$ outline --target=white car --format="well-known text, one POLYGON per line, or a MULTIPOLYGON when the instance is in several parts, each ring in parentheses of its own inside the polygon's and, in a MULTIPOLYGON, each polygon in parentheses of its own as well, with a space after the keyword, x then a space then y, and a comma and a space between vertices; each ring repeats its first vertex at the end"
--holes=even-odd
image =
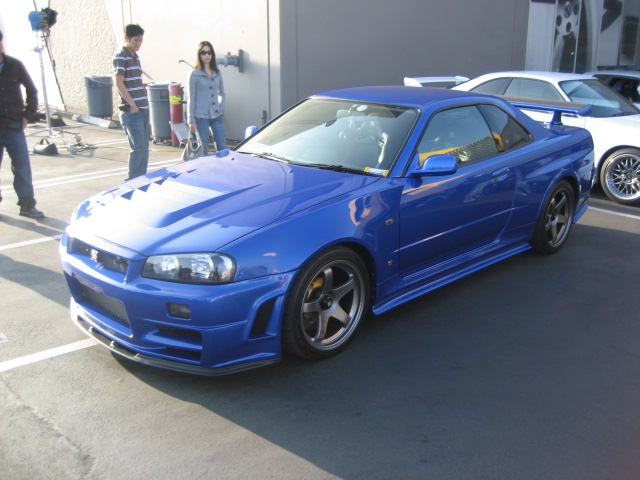
MULTIPOLYGON (((640 205, 640 110, 619 94, 592 76, 557 72, 514 71, 508 72, 489 73, 452 87, 454 89, 488 94, 576 102, 593 105, 590 116, 583 117, 564 115, 561 120, 566 124, 585 128, 590 131, 594 142, 595 163, 599 173, 598 177, 606 196, 619 203, 630 205, 640 205)), ((537 120, 550 121, 550 115, 539 111, 525 110, 528 115, 537 120)))
POLYGON ((640 108, 640 69, 636 70, 632 69, 611 69, 607 70, 601 70, 584 73, 593 76, 601 80, 607 85, 622 95, 628 100, 632 102, 635 106, 640 108))

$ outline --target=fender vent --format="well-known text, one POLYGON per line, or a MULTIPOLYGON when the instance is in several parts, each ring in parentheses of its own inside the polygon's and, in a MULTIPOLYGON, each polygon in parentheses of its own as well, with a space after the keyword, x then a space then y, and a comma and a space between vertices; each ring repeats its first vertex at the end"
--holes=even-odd
POLYGON ((275 302, 275 299, 271 299, 262 304, 259 309, 254 320, 250 334, 250 338, 256 338, 264 336, 266 332, 273 310, 275 302))

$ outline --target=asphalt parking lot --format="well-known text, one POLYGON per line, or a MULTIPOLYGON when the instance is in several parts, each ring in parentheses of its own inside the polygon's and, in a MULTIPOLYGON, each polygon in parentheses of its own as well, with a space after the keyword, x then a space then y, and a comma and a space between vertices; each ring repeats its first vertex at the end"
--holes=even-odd
MULTIPOLYGON (((640 302, 636 277, 640 260, 640 208, 619 207, 595 191, 591 209, 575 227, 566 247, 557 255, 545 257, 524 253, 425 296, 384 315, 367 319, 349 350, 329 360, 313 364, 290 358, 276 365, 226 377, 206 378, 154 369, 118 359, 83 335, 69 320, 69 295, 59 266, 57 242, 74 208, 84 199, 126 178, 128 147, 123 131, 68 121, 63 136, 73 144, 81 136, 79 152, 73 154, 61 147, 59 156, 32 155, 36 196, 46 218, 34 220, 19 216, 7 155, 0 175, 4 200, 0 205, 0 473, 2 479, 117 479, 121 478, 214 479, 526 479, 637 480, 640 476, 640 302)), ((180 148, 151 144, 150 167, 157 168, 180 161, 180 148)), ((30 126, 29 145, 40 140, 43 129, 30 126)))

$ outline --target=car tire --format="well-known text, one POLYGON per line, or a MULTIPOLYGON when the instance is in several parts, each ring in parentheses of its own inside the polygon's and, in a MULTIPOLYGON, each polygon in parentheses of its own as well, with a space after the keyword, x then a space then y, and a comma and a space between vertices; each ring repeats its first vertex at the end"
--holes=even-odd
POLYGON ((552 254, 558 252, 566 242, 572 226, 575 210, 575 194, 573 189, 569 183, 565 181, 560 181, 553 188, 545 200, 542 211, 536 225, 534 236, 531 242, 534 250, 538 253, 543 254, 552 254))
POLYGON ((600 170, 600 183, 605 194, 612 200, 618 203, 628 205, 640 205, 640 149, 630 148, 616 151, 608 157, 604 161, 600 170))
POLYGON ((368 312, 370 284, 368 270, 364 262, 353 250, 341 246, 332 248, 316 256, 301 269, 292 287, 285 309, 282 330, 283 350, 305 359, 318 360, 330 357, 343 350, 353 337, 359 324, 368 312))

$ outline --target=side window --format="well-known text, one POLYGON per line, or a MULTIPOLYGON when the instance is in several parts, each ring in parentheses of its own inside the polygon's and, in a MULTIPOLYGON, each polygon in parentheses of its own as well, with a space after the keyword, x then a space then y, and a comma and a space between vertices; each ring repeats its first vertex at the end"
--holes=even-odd
POLYGON ((511 79, 507 78, 501 78, 490 80, 479 85, 470 91, 487 94, 498 95, 502 94, 505 90, 511 79))
POLYGON ((493 133, 494 138, 500 151, 507 151, 516 148, 529 142, 531 138, 531 134, 513 118, 500 108, 492 105, 479 105, 479 108, 486 119, 493 133))
POLYGON ((485 120, 476 106, 466 106, 442 111, 435 114, 428 125, 418 147, 418 151, 421 163, 430 156, 436 154, 447 154, 454 155, 461 164, 480 160, 498 153, 497 145, 485 120))
POLYGON ((549 100, 564 100, 562 96, 553 85, 545 81, 520 78, 514 78, 505 92, 505 95, 510 96, 537 98, 549 100))

